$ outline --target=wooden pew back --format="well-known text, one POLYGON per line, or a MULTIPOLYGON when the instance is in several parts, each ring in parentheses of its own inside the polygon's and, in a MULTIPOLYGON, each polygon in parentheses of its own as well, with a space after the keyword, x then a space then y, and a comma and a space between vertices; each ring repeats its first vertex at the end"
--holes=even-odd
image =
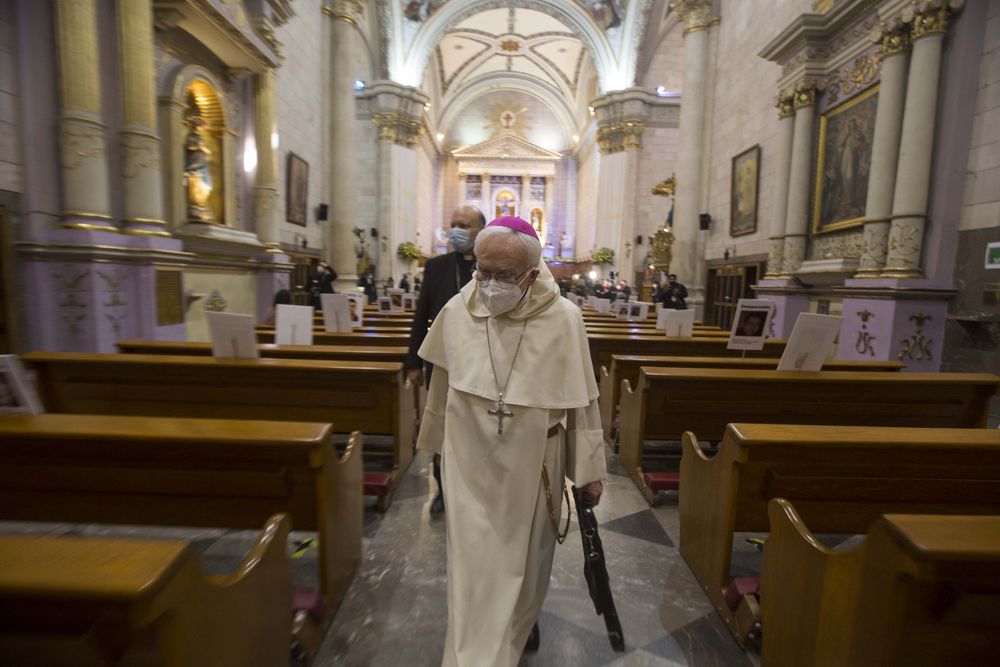
POLYGON ((281 514, 270 519, 250 553, 230 576, 207 578, 202 574, 198 554, 184 542, 76 538, 0 537, 0 662, 10 665, 47 664, 162 664, 168 667, 205 667, 226 664, 266 667, 287 663, 291 622, 292 573, 287 553, 288 517, 281 514))
POLYGON ((412 460, 414 393, 404 378, 401 363, 278 359, 218 359, 194 356, 89 354, 66 353, 28 353, 21 358, 36 371, 43 404, 49 411, 82 414, 137 415, 240 419, 255 418, 282 421, 312 421, 336 424, 339 432, 357 431, 393 436, 392 469, 381 490, 379 510, 386 510, 393 491, 412 460))
MULTIPOLYGON (((661 333, 656 336, 626 336, 610 334, 588 334, 588 341, 595 374, 604 366, 610 368, 612 354, 676 356, 721 357, 744 357, 743 351, 727 349, 728 339, 698 338, 667 338, 661 333)), ((746 352, 746 357, 770 357, 779 358, 783 352, 786 341, 782 339, 766 340, 762 350, 746 352)))
MULTIPOLYGON (((627 380, 630 386, 635 387, 637 383, 641 366, 659 367, 683 367, 774 370, 778 362, 778 358, 748 357, 703 357, 681 356, 629 355, 612 355, 610 368, 604 367, 599 368, 600 405, 602 419, 605 429, 609 429, 617 411, 622 381, 627 380)), ((823 370, 864 371, 899 371, 906 367, 903 363, 890 361, 845 361, 831 360, 824 363, 823 370)))
MULTIPOLYGON (((314 331, 313 338, 314 345, 333 346, 358 346, 405 347, 409 345, 410 338, 409 333, 349 333, 339 334, 314 331)), ((267 331, 258 329, 256 333, 258 344, 275 344, 275 335, 273 331, 267 331)))
POLYGON ((328 537, 320 541, 320 586, 332 610, 339 604, 360 558, 362 521, 361 436, 353 434, 342 457, 333 448, 331 424, 278 421, 133 417, 49 413, 37 415, 7 415, 0 420, 0 517, 10 520, 150 524, 254 529, 277 512, 289 515, 296 530, 314 530, 328 537))
POLYGON ((993 664, 1000 649, 1000 516, 886 514, 875 521, 860 548, 841 553, 823 547, 787 500, 777 499, 770 501, 771 533, 765 551, 761 598, 764 629, 763 662, 774 665, 956 665, 993 664))
MULTIPOLYGON (((824 533, 865 533, 877 518, 886 512, 981 514, 1000 514, 1000 431, 984 429, 904 428, 869 426, 798 426, 786 424, 735 423, 728 426, 717 455, 708 459, 697 443, 698 433, 684 433, 679 505, 681 553, 737 638, 742 636, 722 592, 729 583, 733 532, 767 532, 769 528, 767 503, 778 496, 792 502, 813 531, 824 533)), ((892 375, 868 374, 872 378, 892 375)))
MULTIPOLYGON (((257 344, 258 352, 262 357, 274 358, 334 360, 404 362, 407 354, 407 347, 351 346, 257 344)), ((119 352, 129 354, 148 354, 212 356, 212 344, 204 342, 165 341, 140 339, 122 339, 115 344, 119 352)))

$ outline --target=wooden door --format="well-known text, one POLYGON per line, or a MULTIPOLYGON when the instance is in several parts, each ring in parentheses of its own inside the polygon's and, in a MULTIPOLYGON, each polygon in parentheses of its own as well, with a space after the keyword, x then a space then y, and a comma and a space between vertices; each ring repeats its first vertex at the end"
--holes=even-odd
POLYGON ((751 287, 756 283, 761 271, 761 265, 757 263, 748 264, 716 266, 709 269, 706 293, 705 320, 709 324, 714 324, 727 331, 731 326, 735 315, 738 302, 741 298, 755 298, 751 287))

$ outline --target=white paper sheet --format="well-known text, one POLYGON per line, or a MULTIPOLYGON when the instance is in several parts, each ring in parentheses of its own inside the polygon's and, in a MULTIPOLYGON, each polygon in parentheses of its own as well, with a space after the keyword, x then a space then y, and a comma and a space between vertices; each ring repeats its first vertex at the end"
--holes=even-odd
POLYGON ((672 309, 663 309, 658 317, 658 329, 661 319, 666 337, 692 337, 695 314, 695 309, 678 310, 672 309))
POLYGON ((354 305, 346 294, 324 294, 320 294, 324 321, 324 330, 328 333, 350 333, 352 329, 352 313, 354 305))
POLYGON ((281 345, 312 345, 313 339, 313 324, 314 310, 311 306, 277 305, 277 311, 275 333, 275 343, 281 345))
POLYGON ((212 343, 212 353, 215 358, 258 358, 258 353, 254 328, 255 324, 253 316, 246 314, 205 312, 212 343))
POLYGON ((833 343, 840 331, 843 317, 800 312, 782 356, 777 367, 778 371, 820 371, 825 360, 834 356, 833 343))

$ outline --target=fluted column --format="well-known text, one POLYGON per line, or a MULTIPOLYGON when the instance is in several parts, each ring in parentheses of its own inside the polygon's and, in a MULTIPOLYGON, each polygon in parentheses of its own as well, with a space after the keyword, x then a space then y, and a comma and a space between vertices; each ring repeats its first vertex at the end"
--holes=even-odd
POLYGON ((799 269, 804 259, 808 224, 809 185, 812 152, 812 135, 815 116, 816 88, 809 86, 801 86, 795 91, 794 104, 795 113, 786 211, 785 234, 783 249, 782 273, 790 275, 799 269))
POLYGON ((527 174, 521 174, 521 186, 519 195, 521 200, 519 213, 519 217, 530 221, 530 217, 532 205, 530 196, 531 190, 531 176, 527 174))
POLYGON ((785 224, 790 171, 794 124, 794 112, 793 97, 780 96, 777 104, 779 120, 776 147, 776 164, 774 202, 769 243, 769 254, 765 279, 780 278, 783 267, 785 224))
POLYGON ((118 231, 111 220, 108 172, 106 158, 106 127, 101 120, 101 92, 98 53, 98 36, 95 0, 57 0, 55 4, 56 33, 58 45, 59 65, 58 75, 60 96, 60 135, 63 211, 62 227, 100 231, 118 231))
POLYGON ((863 233, 862 252, 857 278, 876 278, 886 263, 887 246, 893 202, 893 196, 900 145, 900 135, 903 119, 909 39, 905 31, 895 30, 881 35, 882 53, 879 97, 876 113, 863 233))
POLYGON ((893 202, 886 265, 880 276, 899 278, 923 278, 920 262, 926 215, 941 58, 942 40, 948 25, 948 8, 946 3, 934 2, 927 11, 915 13, 910 19, 912 23, 912 55, 908 79, 893 202))
POLYGON ((160 140, 157 129, 156 90, 156 76, 153 49, 153 28, 152 3, 147 1, 118 0, 117 5, 121 63, 121 90, 123 102, 123 124, 119 134, 122 154, 123 231, 128 234, 159 236, 170 236, 163 213, 162 182, 160 164, 160 140))
POLYGON ((276 130, 275 105, 275 74, 273 70, 267 69, 256 77, 254 95, 254 130, 258 158, 254 186, 254 215, 257 236, 268 248, 268 252, 280 252, 279 219, 277 208, 278 193, 277 178, 277 156, 272 141, 272 136, 276 130))
POLYGON ((487 221, 491 221, 495 216, 495 212, 492 203, 492 198, 491 175, 485 172, 481 174, 481 210, 487 221))
POLYGON ((330 218, 324 257, 339 274, 337 285, 355 289, 357 276, 352 231, 357 219, 356 184, 355 175, 357 170, 356 147, 356 107, 353 72, 349 64, 354 61, 353 45, 355 41, 354 32, 362 7, 360 0, 333 0, 324 5, 323 11, 332 21, 330 38, 332 42, 329 81, 329 109, 330 119, 329 174, 330 218))
POLYGON ((701 264, 697 244, 702 187, 703 156, 705 152, 703 143, 707 89, 709 30, 718 20, 711 13, 711 3, 706 0, 679 0, 670 5, 684 24, 684 73, 679 125, 679 142, 677 160, 677 183, 675 203, 673 258, 670 271, 677 274, 679 281, 691 287, 701 287, 703 278, 698 268, 701 264))

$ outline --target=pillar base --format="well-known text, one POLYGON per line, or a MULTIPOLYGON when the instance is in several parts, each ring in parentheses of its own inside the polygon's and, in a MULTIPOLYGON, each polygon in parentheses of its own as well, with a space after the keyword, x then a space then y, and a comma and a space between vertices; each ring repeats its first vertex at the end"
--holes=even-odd
POLYGON ((866 298, 849 297, 844 299, 842 309, 844 321, 840 334, 837 359, 856 360, 900 361, 906 364, 906 370, 931 372, 940 370, 948 303, 942 300, 866 298))

